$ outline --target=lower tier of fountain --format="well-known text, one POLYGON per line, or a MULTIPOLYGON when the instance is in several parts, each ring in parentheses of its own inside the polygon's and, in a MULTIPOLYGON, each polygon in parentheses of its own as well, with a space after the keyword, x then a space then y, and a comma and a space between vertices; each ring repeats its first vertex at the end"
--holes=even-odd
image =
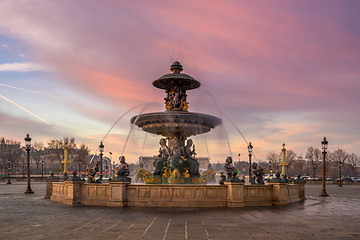
POLYGON ((209 131, 222 123, 221 119, 217 117, 210 115, 201 113, 197 113, 184 111, 167 111, 163 112, 148 113, 135 116, 131 119, 131 123, 134 123, 144 131, 150 133, 160 135, 166 137, 171 137, 175 136, 188 137, 209 132, 209 131))
POLYGON ((82 204, 83 205, 123 207, 129 206, 144 207, 238 207, 253 206, 276 205, 284 205, 305 200, 305 183, 273 183, 266 185, 244 185, 244 183, 227 182, 223 185, 198 185, 189 184, 185 185, 159 184, 130 184, 123 182, 97 183, 86 183, 83 181, 52 182, 48 180, 45 198, 65 204, 74 205, 82 204))

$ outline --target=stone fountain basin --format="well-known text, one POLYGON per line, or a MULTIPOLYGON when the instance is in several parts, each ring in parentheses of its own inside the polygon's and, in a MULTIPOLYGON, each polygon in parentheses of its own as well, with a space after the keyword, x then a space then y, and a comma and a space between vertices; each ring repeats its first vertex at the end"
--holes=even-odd
POLYGON ((160 135, 165 137, 178 136, 188 137, 209 132, 213 128, 214 128, 222 123, 222 120, 219 118, 211 115, 200 113, 189 112, 181 111, 167 111, 163 112, 148 113, 139 115, 132 117, 131 122, 135 124, 139 127, 144 131, 150 133, 160 135))

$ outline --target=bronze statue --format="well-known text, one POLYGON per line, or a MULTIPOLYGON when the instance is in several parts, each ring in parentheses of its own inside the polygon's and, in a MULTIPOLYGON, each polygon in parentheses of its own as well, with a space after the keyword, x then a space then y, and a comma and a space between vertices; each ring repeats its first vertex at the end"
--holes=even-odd
POLYGON ((87 166, 86 174, 88 178, 87 181, 88 183, 92 183, 99 182, 99 180, 95 180, 95 176, 98 171, 99 171, 99 168, 100 162, 98 161, 95 162, 95 167, 91 169, 90 166, 87 166))
POLYGON ((193 145, 193 143, 192 139, 188 139, 187 142, 186 146, 184 148, 184 154, 183 154, 185 158, 184 160, 185 162, 185 167, 188 168, 189 172, 191 176, 200 176, 199 171, 199 162, 192 156, 195 156, 196 155, 195 150, 195 145, 193 145), (191 151, 191 146, 193 146, 193 148, 191 151))
POLYGON ((224 185, 225 180, 226 182, 226 176, 225 178, 224 172, 220 172, 220 178, 219 183, 220 185, 224 185))
POLYGON ((172 141, 172 145, 170 146, 171 154, 168 160, 167 166, 168 164, 168 166, 172 171, 176 169, 182 174, 185 172, 185 164, 184 160, 186 160, 187 159, 183 156, 182 155, 183 149, 182 151, 181 146, 180 139, 175 137, 174 137, 172 141))
POLYGON ((256 163, 254 161, 252 168, 253 166, 254 171, 253 169, 254 176, 255 174, 257 184, 259 184, 263 185, 264 183, 263 179, 263 175, 265 174, 264 170, 263 170, 260 165, 258 169, 258 167, 256 163))
POLYGON ((178 110, 187 111, 188 107, 188 103, 186 100, 187 96, 186 91, 181 89, 177 86, 175 86, 168 90, 166 90, 167 95, 165 99, 164 97, 165 103, 165 108, 168 110, 178 110))
POLYGON ((155 159, 155 160, 153 163, 155 170, 153 174, 155 176, 159 176, 161 177, 164 173, 164 167, 168 166, 167 165, 167 162, 169 158, 170 154, 170 150, 166 143, 167 140, 165 138, 161 138, 159 142, 160 145, 159 154, 155 159))
POLYGON ((120 162, 119 168, 117 172, 117 175, 120 176, 129 176, 130 174, 129 165, 126 163, 125 158, 124 156, 120 156, 119 158, 120 162))
POLYGON ((231 156, 228 156, 225 163, 224 167, 224 171, 226 174, 226 179, 229 180, 232 178, 232 172, 234 171, 234 167, 232 165, 232 160, 231 156))
POLYGON ((126 182, 131 183, 131 178, 127 177, 130 175, 129 165, 126 163, 124 155, 119 157, 120 162, 119 167, 117 171, 117 176, 112 179, 111 178, 111 182, 126 182))
POLYGON ((245 182, 243 179, 239 179, 237 175, 238 174, 236 170, 234 169, 232 173, 231 179, 227 181, 232 182, 245 182))
MULTIPOLYGON (((232 157, 230 156, 228 157, 227 158, 224 166, 224 170, 226 174, 226 180, 225 177, 222 172, 221 178, 224 178, 224 180, 219 180, 223 182, 225 182, 223 181, 230 182, 244 182, 244 180, 238 178, 238 173, 236 169, 232 166, 232 157)), ((221 184, 220 181, 219 183, 221 184)))

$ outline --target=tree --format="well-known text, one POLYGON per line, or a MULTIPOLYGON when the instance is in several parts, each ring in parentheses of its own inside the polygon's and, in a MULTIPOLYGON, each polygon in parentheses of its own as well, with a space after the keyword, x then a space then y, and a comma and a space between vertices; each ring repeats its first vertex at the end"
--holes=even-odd
POLYGON ((52 161, 58 161, 61 165, 64 158, 64 149, 66 146, 69 150, 77 148, 76 147, 75 139, 73 138, 64 137, 64 138, 57 140, 53 139, 48 142, 47 144, 48 146, 46 152, 48 160, 49 159, 52 161))
POLYGON ((316 174, 316 170, 320 163, 321 157, 321 152, 318 148, 310 147, 309 147, 307 151, 306 156, 305 158, 311 161, 312 166, 313 170, 313 178, 315 181, 316 174))
POLYGON ((294 163, 292 164, 293 174, 294 172, 293 176, 299 174, 304 174, 305 170, 305 162, 302 156, 300 154, 295 161, 294 159, 294 163))
POLYGON ((35 161, 37 172, 38 175, 39 173, 39 165, 41 162, 44 156, 44 147, 43 143, 39 143, 35 142, 33 145, 32 150, 33 150, 31 155, 33 160, 35 161))
POLYGON ((353 153, 349 155, 349 162, 351 166, 353 172, 353 176, 357 176, 356 173, 356 168, 358 167, 360 160, 359 156, 358 156, 354 153, 353 153))
POLYGON ((23 151, 20 146, 20 142, 15 141, 10 139, 11 140, 5 140, 3 137, 0 144, 0 155, 1 159, 0 164, 0 169, 1 169, 5 172, 6 169, 8 169, 10 163, 12 169, 14 169, 19 166, 20 166, 21 159, 23 156, 23 151))
POLYGON ((340 178, 339 182, 339 186, 342 186, 342 182, 341 178, 342 172, 342 167, 349 158, 349 154, 347 154, 344 150, 340 149, 338 149, 331 153, 331 157, 336 161, 339 167, 339 178, 340 178))
POLYGON ((279 154, 272 152, 270 152, 266 157, 266 158, 269 162, 271 168, 272 165, 276 166, 276 169, 278 169, 279 163, 279 154))
POLYGON ((286 157, 285 159, 287 164, 288 174, 286 175, 293 176, 295 171, 294 170, 295 164, 296 166, 295 162, 297 157, 297 155, 294 151, 290 150, 287 150, 286 153, 286 157))
POLYGON ((336 158, 334 156, 332 152, 328 152, 326 159, 329 163, 329 167, 327 169, 329 172, 330 173, 329 176, 332 176, 334 179, 336 176, 336 170, 338 166, 338 162, 336 158), (334 167, 332 168, 334 169, 330 170, 330 166, 334 167))
POLYGON ((82 164, 86 164, 86 159, 90 151, 90 150, 87 145, 83 144, 81 144, 79 149, 74 150, 74 163, 75 161, 78 165, 78 171, 81 172, 81 166, 82 164))

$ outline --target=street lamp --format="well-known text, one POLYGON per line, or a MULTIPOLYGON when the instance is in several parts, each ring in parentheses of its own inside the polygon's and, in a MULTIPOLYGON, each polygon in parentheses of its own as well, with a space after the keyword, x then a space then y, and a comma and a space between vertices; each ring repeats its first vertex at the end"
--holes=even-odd
POLYGON ((11 184, 10 177, 11 164, 10 157, 8 160, 8 180, 7 184, 11 184))
POLYGON ((109 152, 110 156, 110 176, 112 176, 112 170, 113 170, 111 162, 112 162, 112 152, 109 152))
POLYGON ((240 162, 240 158, 241 154, 240 153, 238 154, 239 160, 238 167, 238 171, 240 171, 240 167, 241 163, 240 162))
POLYGON ((330 196, 326 193, 325 185, 326 177, 326 168, 325 163, 326 153, 328 152, 326 152, 328 144, 328 140, 327 142, 326 137, 324 137, 323 141, 320 143, 322 143, 323 155, 323 168, 322 185, 322 191, 320 195, 318 196, 322 196, 326 197, 330 196))
POLYGON ((102 160, 104 148, 103 141, 101 141, 99 146, 100 156, 100 180, 102 180, 102 160))
POLYGON ((30 155, 29 155, 31 144, 31 137, 30 139, 29 134, 26 134, 28 135, 24 138, 26 147, 27 155, 27 188, 25 192, 23 193, 28 194, 32 194, 34 193, 31 188, 30 185, 30 155))
POLYGON ((313 180, 315 181, 316 176, 314 175, 316 175, 316 171, 317 165, 315 161, 314 160, 312 164, 313 166, 313 180))
POLYGON ((42 170, 42 174, 43 174, 46 172, 46 168, 45 164, 46 162, 46 150, 48 149, 44 148, 43 152, 44 154, 43 155, 42 168, 43 166, 42 170))
POLYGON ((41 176, 42 180, 44 176, 43 177, 44 173, 44 158, 42 158, 42 178, 41 176))
POLYGON ((251 183, 251 174, 252 176, 251 171, 251 167, 252 169, 251 163, 252 151, 253 147, 250 141, 248 146, 249 160, 249 183, 251 183))
POLYGON ((340 158, 339 163, 339 183, 338 187, 343 187, 342 184, 342 165, 343 163, 340 158))

